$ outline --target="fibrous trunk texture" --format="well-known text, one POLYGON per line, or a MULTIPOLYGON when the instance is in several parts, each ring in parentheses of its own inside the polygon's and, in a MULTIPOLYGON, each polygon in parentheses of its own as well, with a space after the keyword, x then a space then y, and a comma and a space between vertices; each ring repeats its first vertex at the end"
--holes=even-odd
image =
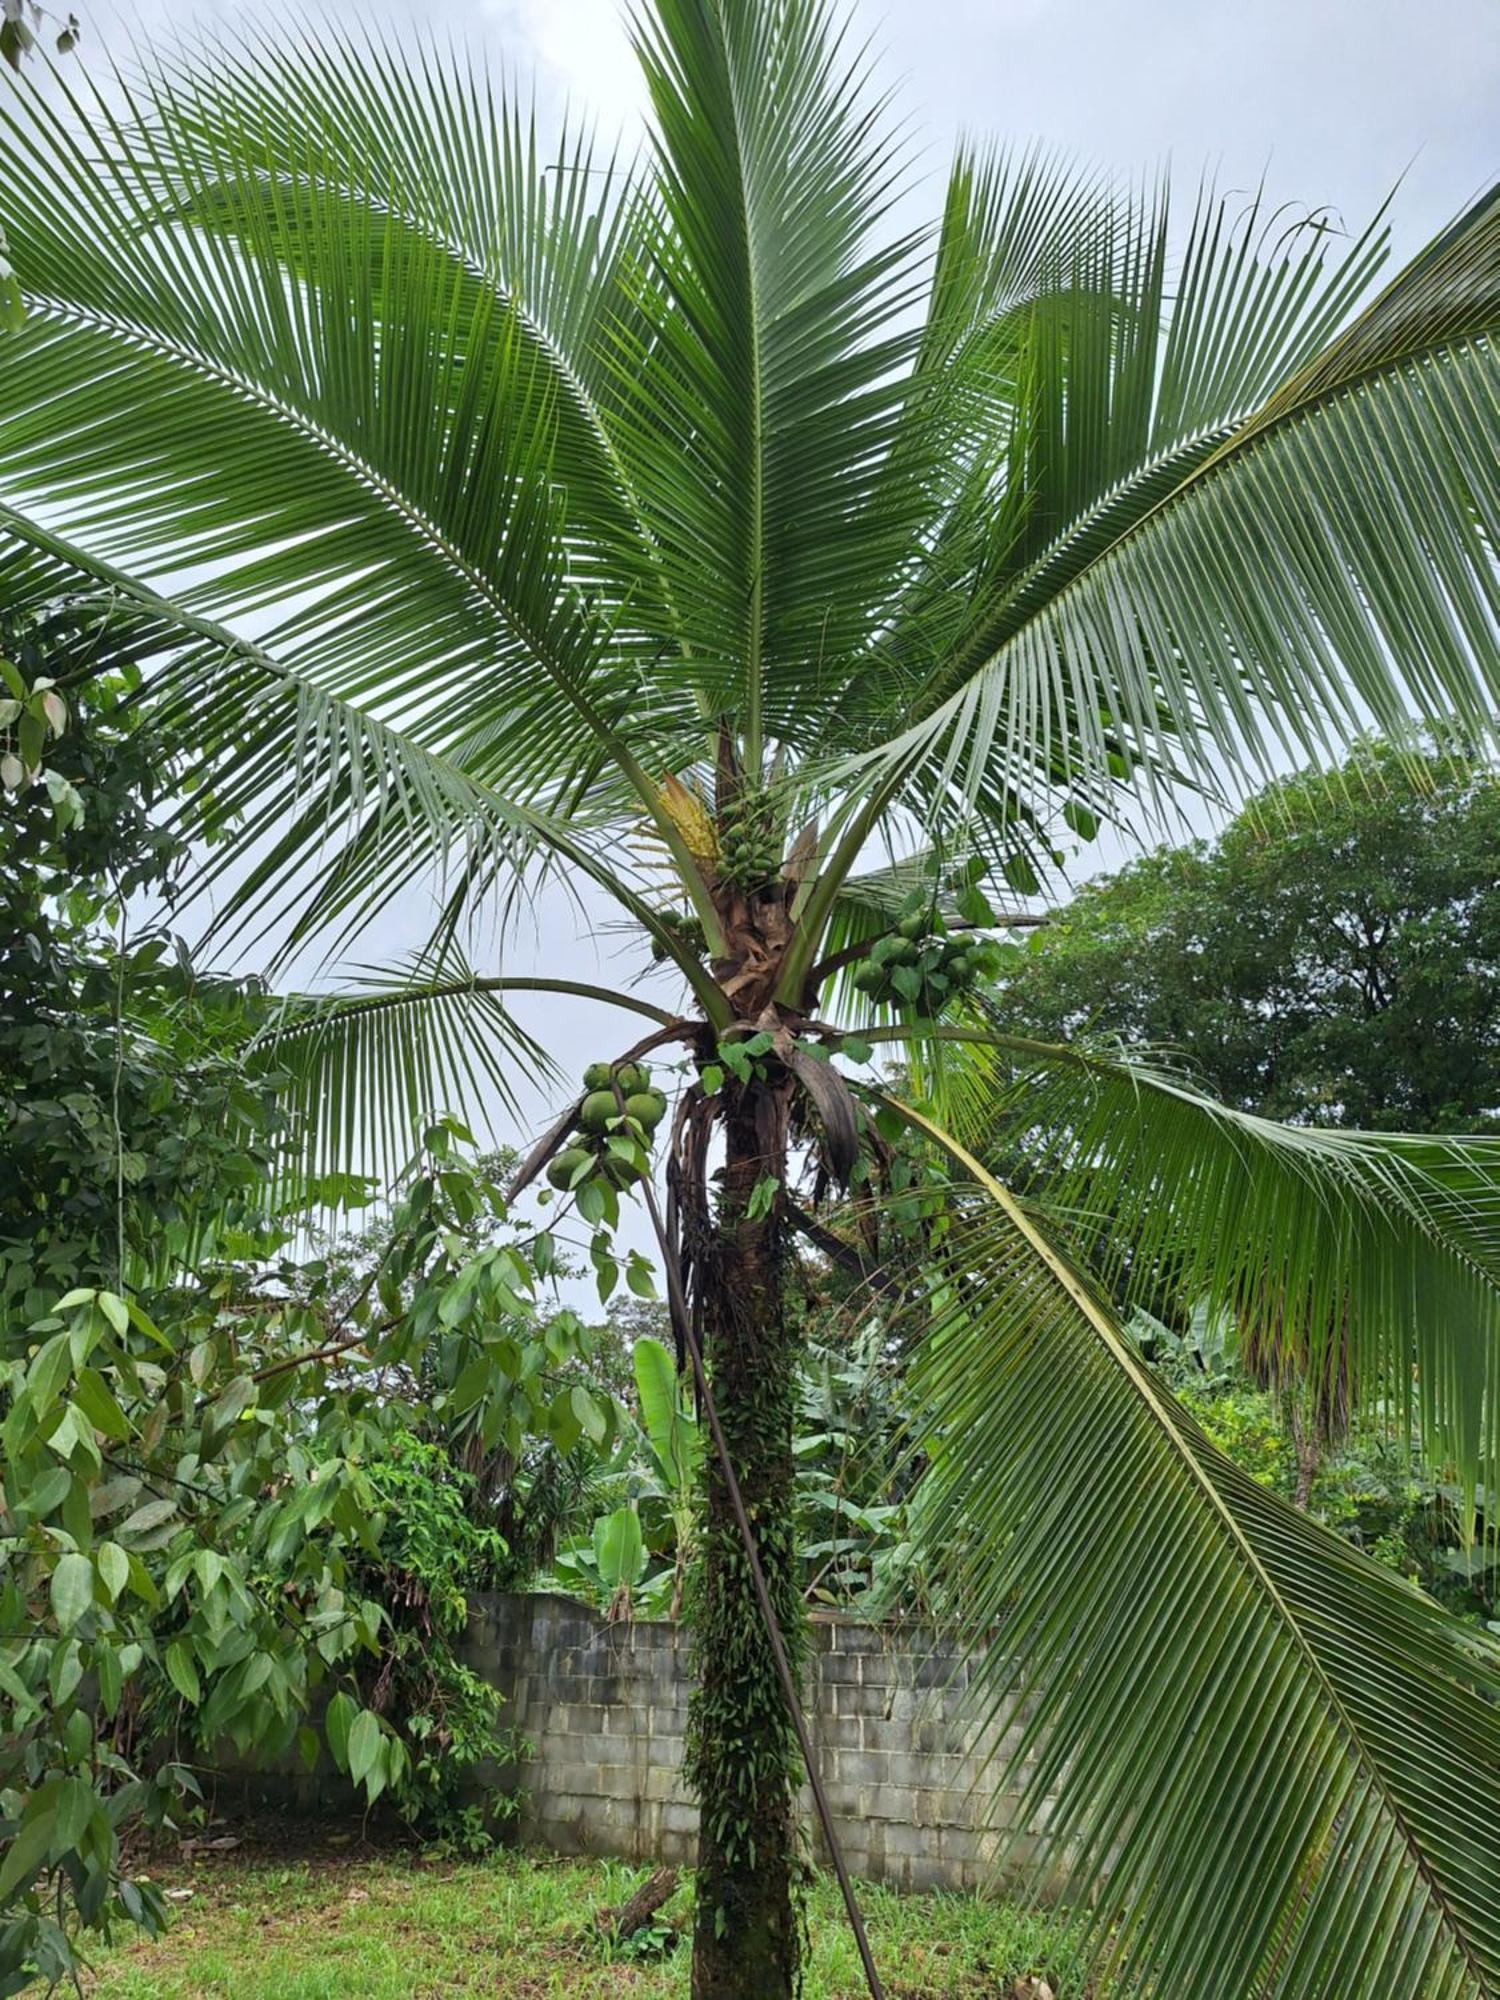
MULTIPOLYGON (((796 1862, 793 1794, 800 1772, 795 1739, 725 1480, 713 1451, 705 1455, 705 1516, 693 1610, 696 1677, 687 1769, 701 1808, 692 1987, 693 2000, 788 2000, 797 1987, 800 1940, 794 1896, 796 1862)), ((706 1359, 728 1448, 795 1673, 804 1655, 795 1545, 793 1433, 798 1357, 783 1298, 783 1205, 790 1085, 784 1075, 737 1088, 725 1106, 725 1162, 714 1243, 702 1290, 706 1359), (766 1179, 777 1183, 768 1207, 766 1179)))

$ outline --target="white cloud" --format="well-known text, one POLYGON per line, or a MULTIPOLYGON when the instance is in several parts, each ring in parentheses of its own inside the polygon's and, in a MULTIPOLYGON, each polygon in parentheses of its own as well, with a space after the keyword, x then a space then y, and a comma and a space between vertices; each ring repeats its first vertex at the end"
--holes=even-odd
POLYGON ((624 23, 623 11, 615 0, 477 0, 486 35, 521 72, 534 66, 541 96, 598 119, 601 136, 608 139, 618 132, 633 134, 640 124, 644 100, 640 76, 624 23))

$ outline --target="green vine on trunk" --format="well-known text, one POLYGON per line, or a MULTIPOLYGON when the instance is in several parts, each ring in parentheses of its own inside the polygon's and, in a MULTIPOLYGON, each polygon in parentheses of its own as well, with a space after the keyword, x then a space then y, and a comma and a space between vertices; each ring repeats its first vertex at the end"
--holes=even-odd
MULTIPOLYGON (((722 1470, 706 1453, 700 1556, 689 1599, 696 1681, 687 1740, 686 1774, 702 1803, 693 1995, 793 1990, 802 1960, 793 1801, 801 1770, 793 1731, 722 1470)), ((725 1163, 714 1233, 702 1286, 706 1355, 727 1444, 794 1673, 800 1673, 806 1656, 795 1523, 793 1437, 802 1350, 800 1336, 784 1310, 785 1241, 782 1197, 756 1198, 768 1179, 784 1185, 789 1081, 776 1064, 765 1081, 724 1084, 725 1163)))

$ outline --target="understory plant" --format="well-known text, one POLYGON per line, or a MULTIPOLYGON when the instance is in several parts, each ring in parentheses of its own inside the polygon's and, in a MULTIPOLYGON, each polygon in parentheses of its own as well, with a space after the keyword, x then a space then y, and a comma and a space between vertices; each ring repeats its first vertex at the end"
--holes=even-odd
POLYGON ((187 848, 153 810, 172 749, 134 707, 129 633, 64 599, 11 626, 7 700, 45 725, 25 745, 54 781, 20 786, 0 827, 4 1007, 0 1007, 0 1461, 0 1992, 79 1979, 90 1932, 165 1921, 166 1905, 126 1856, 136 1835, 192 1821, 211 1770, 326 1752, 368 1805, 386 1793, 425 1830, 469 1848, 487 1839, 508 1794, 473 1811, 459 1794, 475 1763, 511 1756, 498 1698, 460 1658, 467 1597, 508 1555, 500 1532, 477 1521, 458 1454, 474 1439, 519 1453, 544 1438, 560 1396, 572 1428, 581 1404, 606 1439, 619 1420, 614 1400, 587 1387, 587 1335, 576 1315, 549 1303, 539 1237, 506 1224, 502 1192, 450 1120, 418 1132, 370 1254, 354 1263, 317 1254, 307 1228, 315 1207, 367 1199, 359 1183, 288 1176, 283 1072, 244 1056, 267 1017, 266 995, 242 983, 202 977, 169 920, 187 848))

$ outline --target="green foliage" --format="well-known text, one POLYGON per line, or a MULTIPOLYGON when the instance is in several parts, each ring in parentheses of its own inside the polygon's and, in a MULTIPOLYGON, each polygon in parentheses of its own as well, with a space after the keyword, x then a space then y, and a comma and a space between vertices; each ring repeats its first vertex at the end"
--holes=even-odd
POLYGON ((46 747, 49 767, 69 773, 66 812, 39 778, 20 785, 0 836, 12 929, 1 942, 10 1003, 0 1021, 6 1157, 0 1248, 0 1904, 0 1988, 73 1974, 76 1930, 163 1921, 157 1892, 121 1871, 123 1836, 193 1808, 196 1763, 318 1752, 319 1740, 370 1804, 387 1792, 422 1829, 468 1848, 488 1839, 488 1819, 457 1805, 462 1777, 482 1757, 507 1755, 496 1696, 455 1654, 471 1585, 492 1580, 509 1554, 496 1528, 475 1521, 474 1479, 454 1466, 460 1452, 515 1452, 558 1430, 557 1399, 608 1443, 615 1406, 576 1377, 589 1340, 576 1314, 544 1309, 532 1245, 509 1225, 491 1163, 470 1163, 461 1126, 432 1123, 390 1212, 357 1243, 305 1248, 307 1211, 268 1202, 281 1140, 275 1074, 245 1075, 240 1046, 262 1018, 254 996, 197 980, 190 958, 159 933, 126 937, 128 899, 171 892, 186 849, 150 809, 163 768, 161 749, 126 703, 130 673, 80 680, 46 747))
POLYGON ((1335 776, 1302 775, 1273 784, 1212 843, 1162 851, 1084 889, 1022 948, 1011 947, 993 998, 997 1022, 1020 1033, 1058 1040, 1085 1033, 1180 1056, 1223 1101, 1268 1117, 1372 1129, 1470 1131, 1500 1128, 1500 889, 1493 857, 1500 848, 1500 780, 1481 759, 1436 749, 1415 764, 1378 743, 1362 749, 1335 776))
POLYGON ((500 1753, 495 1698, 452 1655, 467 1582, 504 1554, 496 1536, 470 1523, 458 1480, 435 1447, 414 1442, 409 1426, 467 1417, 484 1437, 517 1441, 547 1421, 549 1327, 531 1301, 532 1277, 512 1246, 467 1256, 455 1228, 474 1188, 455 1155, 442 1147, 442 1172, 415 1178, 371 1290, 336 1326, 320 1315, 315 1274, 221 1263, 186 1273, 150 1304, 82 1287, 7 1347, 1 1404, 6 1458, 0 1604, 6 1722, 0 1778, 11 1843, 9 1971, 67 1963, 68 1944, 51 1916, 53 1870, 85 1923, 154 1913, 130 1882, 115 1883, 116 1826, 192 1780, 179 1768, 228 1741, 246 1759, 317 1747, 308 1719, 329 1692, 322 1734, 336 1764, 372 1803, 389 1788, 410 1816, 451 1836, 454 1787, 478 1757, 500 1753), (132 1764, 166 1735, 177 1755, 143 1791, 132 1764), (98 1727, 70 1698, 87 1674, 104 1690, 98 1727), (393 1378, 409 1385, 398 1400, 381 1386, 393 1378))
POLYGON ((1206 1342, 1203 1314, 1181 1335, 1149 1315, 1137 1312, 1128 1330, 1214 1447, 1262 1485, 1305 1504, 1313 1517, 1474 1626, 1500 1632, 1495 1599, 1497 1556, 1491 1535, 1473 1536, 1462 1488, 1428 1471, 1413 1440, 1375 1411, 1358 1414, 1338 1441, 1301 1440, 1312 1460, 1301 1467, 1289 1425, 1287 1397, 1257 1385, 1238 1362, 1233 1328, 1206 1342), (1306 1477, 1306 1498, 1299 1493, 1299 1473, 1306 1477))
POLYGON ((500 1693, 462 1661, 455 1649, 467 1625, 470 1590, 490 1586, 510 1555, 499 1531, 474 1520, 473 1478, 456 1469, 449 1449, 398 1429, 368 1469, 376 1552, 356 1558, 355 1578, 385 1612, 376 1658, 356 1671, 363 1701, 401 1734, 409 1759, 394 1781, 394 1798, 402 1816, 438 1848, 472 1854, 490 1846, 495 1823, 515 1811, 515 1795, 492 1787, 480 1804, 463 1797, 480 1760, 506 1758, 511 1750, 502 1733, 500 1693))
MULTIPOLYGON (((14 92, 1 133, 26 315, 0 366, 2 552, 20 598, 81 578, 153 624, 151 694, 198 762, 187 784, 199 821, 232 838, 208 859, 229 927, 344 944, 397 896, 434 889, 435 934, 407 977, 301 1000, 255 1046, 282 1078, 284 1180, 300 1161, 391 1170, 451 1091, 546 1069, 501 996, 577 983, 478 974, 463 942, 516 924, 550 878, 607 896, 682 978, 695 1012, 674 1016, 627 991, 584 989, 681 1039, 700 1080, 687 1090, 671 1185, 694 1308, 779 1609, 794 1641, 799 1597, 792 1444, 800 1342, 788 1321, 791 1145, 864 1130, 817 1023, 829 965, 889 927, 850 879, 884 841, 978 873, 946 884, 961 920, 984 922, 985 882, 1036 894, 1058 865, 1053 834, 1245 781, 1291 747, 1444 720, 1494 741, 1495 522, 1500 517, 1500 193, 1489 191, 1377 295, 1385 225, 1341 236, 1206 188, 1181 227, 1164 185, 965 148, 935 232, 901 236, 899 148, 828 0, 650 0, 634 18, 653 130, 628 177, 569 135, 535 144, 528 112, 456 58, 284 39, 149 62, 66 94, 14 92), (727 880, 694 822, 712 783, 727 880)), ((1500 1913, 1472 1829, 1485 1830, 1500 1749, 1487 1673, 1412 1593, 1291 1515, 1215 1451, 1144 1370, 1109 1309, 1079 1272, 1096 1251, 1113 1298, 1224 1292, 1291 1344, 1348 1352, 1362 1394, 1409 1401, 1424 1444, 1468 1487, 1500 1467, 1492 1162, 1475 1149, 1292 1134, 1218 1111, 1137 1065, 1017 1047, 971 1022, 920 1025, 910 1015, 955 996, 961 953, 912 936, 888 953, 904 1060, 921 1102, 902 1113, 943 1148, 982 1197, 942 1199, 913 1166, 888 1187, 919 1269, 900 1302, 922 1334, 925 1555, 984 1631, 1003 1614, 1049 1728, 1031 1769, 1063 1785, 1047 1835, 1092 1864, 1086 1904, 1129 1984, 1467 1997, 1500 1969, 1500 1913), (950 1029, 987 1040, 998 1081, 946 1060, 950 1029), (961 1142, 972 1135, 1038 1202, 1035 1214, 961 1142)), ((611 1414, 577 1379, 580 1330, 554 1315, 544 1327, 516 1243, 467 1254, 432 1232, 450 1190, 451 1132, 427 1145, 395 1242, 411 1248, 341 1352, 359 1424, 407 1388, 485 1454, 521 1455, 539 1425, 561 1453, 609 1450, 611 1414)), ((706 1454, 698 1663, 704 1684, 689 1764, 704 1796, 698 1984, 754 1998, 786 1994, 798 1959, 788 1891, 795 1769, 718 1474, 706 1454)), ((205 1369, 221 1424, 171 1440, 195 1468, 255 1450, 265 1400, 234 1389, 226 1335, 205 1369)), ((602 1133, 618 1168, 577 1182, 602 1297, 622 1269, 611 1238, 645 1147, 602 1133)), ((85 1547, 47 1542, 32 1555, 59 1638, 80 1632, 85 1547)), ((364 1709, 348 1721, 347 1763, 392 1777, 364 1709)), ((15 1409, 72 1350, 15 1352, 15 1409)), ((181 1702, 218 1641, 166 1648, 181 1702)), ((140 1307, 117 1214, 109 1295, 140 1307)), ((85 1456, 94 1383, 66 1377, 85 1456)))
POLYGON ((846 1323, 831 1300, 815 1297, 807 1311, 808 1347, 796 1444, 805 1595, 809 1602, 879 1614, 920 1609, 921 1579, 906 1503, 921 1467, 911 1460, 908 1410, 884 1316, 867 1312, 846 1323))
POLYGON ((180 777, 180 763, 131 697, 139 684, 128 625, 64 603, 0 624, 9 686, 42 691, 53 707, 46 740, 27 749, 28 774, 10 789, 0 824, 0 1248, 0 1319, 23 1327, 75 1284, 116 1287, 192 1252, 202 1227, 254 1233, 279 1125, 276 1075, 249 1079, 237 1059, 237 1049, 264 1018, 265 1002, 252 985, 199 976, 166 922, 189 852, 165 822, 162 806, 180 777))
MULTIPOLYGON (((683 1586, 694 1543, 698 1479, 702 1448, 698 1423, 684 1396, 671 1356, 652 1332, 640 1331, 631 1342, 629 1363, 641 1421, 626 1428, 612 1454, 594 1454, 598 1471, 590 1491, 599 1508, 591 1518, 578 1510, 538 1586, 580 1595, 610 1616, 678 1617, 681 1610, 683 1586)), ((645 1327, 659 1323, 660 1311, 647 1308, 632 1316, 645 1327)))
POLYGON ((8 7, 0 24, 0 58, 12 71, 19 71, 26 60, 35 54, 44 23, 52 23, 51 40, 56 55, 67 55, 76 47, 81 31, 78 16, 71 12, 62 17, 37 4, 8 7))

